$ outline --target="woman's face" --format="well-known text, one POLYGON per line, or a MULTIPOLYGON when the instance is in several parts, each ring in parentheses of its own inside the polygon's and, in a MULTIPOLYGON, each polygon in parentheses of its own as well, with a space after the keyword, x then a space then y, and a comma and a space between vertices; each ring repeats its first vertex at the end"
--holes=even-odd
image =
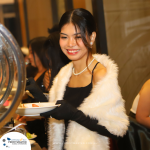
POLYGON ((38 62, 39 64, 40 60, 36 53, 34 51, 34 56, 33 54, 31 46, 29 46, 29 54, 28 58, 30 59, 30 62, 33 67, 38 67, 38 62), (34 58, 35 56, 35 60, 34 58))
POLYGON ((69 24, 65 24, 61 29, 59 44, 60 42, 60 46, 64 54, 71 60, 76 61, 74 60, 79 60, 84 57, 86 57, 87 59, 88 51, 83 42, 81 36, 80 30, 78 28, 76 33, 75 26, 71 23, 67 23, 69 24))

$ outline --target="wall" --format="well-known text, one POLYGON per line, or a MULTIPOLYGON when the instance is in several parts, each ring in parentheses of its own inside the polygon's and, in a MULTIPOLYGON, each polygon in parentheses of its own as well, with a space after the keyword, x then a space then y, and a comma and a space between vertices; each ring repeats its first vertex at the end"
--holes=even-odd
POLYGON ((145 81, 150 78, 150 0, 104 0, 104 9, 106 28, 107 44, 108 48, 108 52, 112 59, 118 64, 119 68, 119 84, 121 87, 123 97, 126 101, 125 105, 128 113, 133 101, 138 92, 145 81))
POLYGON ((26 0, 27 12, 28 23, 29 33, 29 39, 31 39, 35 37, 42 36, 48 36, 48 34, 47 29, 52 27, 53 25, 52 18, 51 5, 51 1, 49 0, 44 0, 44 2, 41 0, 36 0, 36 3, 35 0, 26 0))

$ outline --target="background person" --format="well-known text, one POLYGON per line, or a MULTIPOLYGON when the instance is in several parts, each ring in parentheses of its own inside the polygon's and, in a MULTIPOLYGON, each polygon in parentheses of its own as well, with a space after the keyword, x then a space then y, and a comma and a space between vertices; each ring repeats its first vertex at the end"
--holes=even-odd
MULTIPOLYGON (((47 89, 51 87, 52 83, 52 81, 57 74, 61 68, 62 67, 68 63, 70 61, 62 52, 59 45, 59 32, 52 32, 46 39, 44 43, 43 50, 42 52, 45 57, 43 62, 45 67, 48 71, 45 72, 43 82, 45 88, 47 89)), ((27 88, 34 96, 35 97, 40 97, 41 100, 45 101, 47 100, 45 96, 40 92, 42 92, 39 88, 39 87, 36 82, 36 81, 31 78, 29 78, 29 82, 31 83, 32 82, 33 84, 31 86, 29 85, 26 86, 26 90, 27 88), (35 93, 34 91, 35 88, 38 89, 39 92, 37 92, 35 93), (33 88, 34 86, 34 89, 33 88)), ((25 117, 22 117, 22 121, 26 120, 27 119, 33 121, 31 120, 35 118, 25 117)), ((44 141, 47 142, 47 140, 44 141)))
MULTIPOLYGON (((37 70, 35 74, 34 79, 38 87, 41 91, 43 93, 47 92, 43 82, 44 75, 47 69, 44 60, 46 57, 44 54, 43 46, 46 40, 46 37, 37 37, 29 41, 29 55, 28 57, 32 66, 37 68, 37 70)), ((21 122, 26 122, 27 124, 26 128, 28 132, 33 133, 34 133, 38 136, 35 139, 35 140, 40 146, 43 150, 47 149, 47 120, 44 118, 39 119, 30 117, 23 116, 23 117, 18 115, 16 119, 20 121, 21 122)), ((25 96, 22 102, 25 103, 46 102, 47 102, 47 100, 46 98, 44 99, 39 96, 38 93, 33 98, 29 96, 25 96)))
POLYGON ((150 79, 146 81, 142 87, 140 91, 134 100, 132 107, 130 111, 131 111, 130 115, 134 118, 136 118, 136 121, 141 124, 148 128, 150 128, 150 116, 149 118, 150 114, 150 79))

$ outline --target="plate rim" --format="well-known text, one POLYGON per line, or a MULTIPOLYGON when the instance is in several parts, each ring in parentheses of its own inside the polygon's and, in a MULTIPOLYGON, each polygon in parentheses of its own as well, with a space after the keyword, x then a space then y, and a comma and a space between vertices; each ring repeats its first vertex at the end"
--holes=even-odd
MULTIPOLYGON (((39 107, 31 107, 27 108, 21 107, 17 107, 16 112, 17 110, 18 109, 34 109, 47 108, 60 106, 54 103, 54 105, 53 106, 49 106, 39 107)), ((40 104, 38 103, 23 103, 26 104, 40 104)), ((7 106, 5 108, 7 109, 11 106, 7 106)), ((40 103, 42 103, 41 101, 40 103)), ((44 103, 46 103, 45 101, 44 103)), ((47 103, 48 103, 48 102, 47 101, 47 103)))

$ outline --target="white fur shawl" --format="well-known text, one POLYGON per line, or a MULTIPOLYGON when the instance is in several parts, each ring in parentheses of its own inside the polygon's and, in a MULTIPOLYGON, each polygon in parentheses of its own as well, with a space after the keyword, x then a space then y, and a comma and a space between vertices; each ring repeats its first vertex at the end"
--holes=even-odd
MULTIPOLYGON (((117 78, 118 76, 118 69, 116 65, 113 61, 109 59, 109 57, 105 55, 96 54, 92 56, 103 65, 106 67, 107 71, 106 76, 96 84, 92 90, 90 95, 86 98, 85 98, 83 102, 78 109, 82 110, 85 114, 95 118, 99 121, 99 124, 105 126, 109 132, 115 135, 119 136, 123 136, 126 132, 128 128, 129 123, 128 118, 125 112, 124 104, 124 100, 122 98, 118 84, 117 78)), ((65 145, 66 150, 109 150, 109 140, 107 137, 100 135, 95 132, 91 131, 84 127, 73 121, 70 121, 67 132, 67 141, 65 145)), ((62 100, 65 92, 66 86, 72 73, 73 64, 69 62, 69 64, 62 68, 61 70, 54 80, 53 85, 50 91, 49 98, 49 102, 55 102, 58 100, 62 100)), ((64 134, 64 124, 63 120, 59 121, 54 119, 55 118, 50 118, 49 123, 49 150, 62 150, 64 134)))

